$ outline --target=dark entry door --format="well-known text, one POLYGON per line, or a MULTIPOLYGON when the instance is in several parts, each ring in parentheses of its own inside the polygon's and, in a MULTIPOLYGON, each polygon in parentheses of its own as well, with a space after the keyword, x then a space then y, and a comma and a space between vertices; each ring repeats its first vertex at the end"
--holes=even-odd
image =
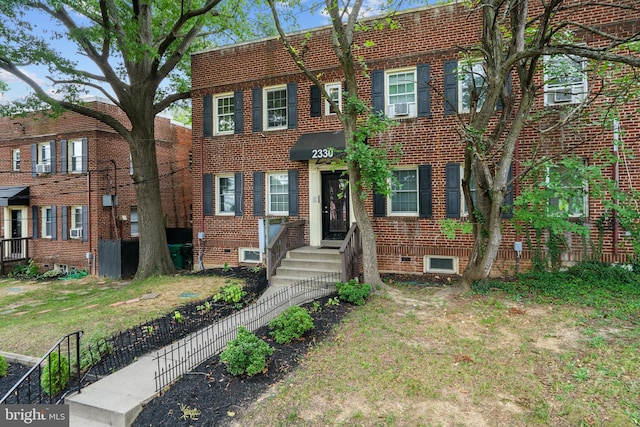
MULTIPOLYGON (((11 238, 22 238, 22 210, 11 210, 11 238)), ((11 246, 12 244, 11 252, 14 254, 19 254, 21 251, 21 241, 12 241, 11 246)))
POLYGON ((344 239, 349 228, 349 200, 347 184, 349 180, 347 176, 339 172, 322 172, 322 220, 323 240, 340 240, 344 239))

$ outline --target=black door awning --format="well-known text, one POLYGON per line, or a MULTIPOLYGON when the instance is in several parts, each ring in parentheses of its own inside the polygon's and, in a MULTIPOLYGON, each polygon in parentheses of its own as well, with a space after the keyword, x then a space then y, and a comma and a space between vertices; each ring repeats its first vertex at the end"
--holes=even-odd
POLYGON ((330 159, 343 156, 345 148, 344 131, 335 131, 315 133, 305 134, 300 137, 290 150, 290 160, 330 159))
POLYGON ((29 186, 13 186, 11 187, 0 187, 0 206, 27 206, 29 203, 29 186))

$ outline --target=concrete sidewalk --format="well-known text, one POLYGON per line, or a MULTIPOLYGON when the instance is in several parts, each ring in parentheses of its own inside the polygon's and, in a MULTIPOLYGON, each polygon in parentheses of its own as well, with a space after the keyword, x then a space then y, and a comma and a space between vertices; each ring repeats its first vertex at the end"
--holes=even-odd
MULTIPOLYGON (((110 426, 129 427, 142 410, 143 406, 156 396, 156 374, 158 367, 157 354, 161 354, 169 360, 180 364, 185 373, 203 362, 197 357, 197 352, 185 355, 181 350, 193 342, 202 341, 202 331, 198 331, 158 351, 141 357, 133 363, 82 389, 81 392, 68 397, 65 401, 70 407, 70 427, 110 426)), ((256 327, 248 329, 254 330, 266 324, 291 305, 300 305, 336 291, 334 286, 330 286, 313 290, 313 297, 308 294, 290 294, 292 287, 270 286, 254 304, 238 312, 237 316, 230 316, 208 327, 207 336, 221 336, 220 342, 216 341, 216 347, 224 348, 227 339, 232 337, 221 332, 238 328, 233 319, 241 318, 245 322, 253 322, 256 327), (262 313, 255 308, 266 306, 265 302, 281 297, 282 294, 288 294, 283 299, 286 303, 267 313, 262 313)), ((207 356, 213 357, 216 353, 207 356)))

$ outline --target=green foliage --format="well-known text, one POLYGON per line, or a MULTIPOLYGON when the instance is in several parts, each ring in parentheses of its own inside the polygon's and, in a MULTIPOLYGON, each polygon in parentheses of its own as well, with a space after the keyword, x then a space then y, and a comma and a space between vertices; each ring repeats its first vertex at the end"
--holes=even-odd
POLYGON ((440 231, 446 238, 451 240, 455 239, 458 233, 467 234, 471 234, 473 230, 473 224, 466 221, 462 222, 457 220, 447 218, 440 221, 440 231))
POLYGON ((220 355, 220 361, 227 365, 227 371, 231 374, 236 376, 245 374, 251 376, 263 372, 267 366, 266 362, 267 358, 273 354, 274 349, 268 345, 265 341, 257 337, 243 326, 239 326, 237 338, 229 342, 224 350, 220 355))
POLYGON ((0 377, 3 377, 7 375, 8 367, 8 363, 3 355, 0 354, 0 377))
POLYGON ((221 301, 228 304, 236 304, 240 303, 247 293, 242 288, 239 284, 235 283, 231 283, 222 287, 218 293, 213 297, 214 302, 219 302, 221 301))
POLYGON ((96 364, 105 356, 113 352, 113 345, 109 343, 103 338, 87 339, 83 341, 80 351, 80 369, 83 371, 96 364))
POLYGON ((338 306, 340 305, 339 298, 337 297, 331 297, 333 298, 329 298, 325 304, 325 306, 329 307, 332 306, 338 306))
POLYGON ((57 394, 65 388, 68 382, 70 375, 70 367, 68 358, 66 356, 53 352, 48 357, 48 362, 42 369, 40 384, 43 391, 48 395, 53 396, 57 394))
POLYGON ((29 277, 35 277, 39 276, 40 272, 40 269, 33 259, 29 259, 27 268, 26 273, 29 277))
POLYGON ((270 322, 269 326, 271 330, 271 334, 277 343, 282 344, 290 343, 295 339, 300 338, 306 332, 314 328, 313 320, 307 309, 297 306, 290 307, 270 322))
POLYGON ((370 285, 365 283, 360 283, 354 279, 352 279, 345 283, 339 282, 336 283, 336 287, 338 291, 339 298, 344 301, 358 305, 364 305, 366 299, 370 294, 372 289, 370 285))
POLYGON ((183 319, 183 317, 180 311, 176 310, 175 312, 174 310, 173 319, 175 320, 179 323, 182 323, 183 319))

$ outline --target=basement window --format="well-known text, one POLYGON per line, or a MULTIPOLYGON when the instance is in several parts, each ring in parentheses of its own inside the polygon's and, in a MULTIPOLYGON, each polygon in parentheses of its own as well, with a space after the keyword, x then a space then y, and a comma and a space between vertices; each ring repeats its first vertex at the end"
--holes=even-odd
POLYGON ((253 248, 239 248, 239 263, 252 263, 256 264, 261 262, 261 253, 259 249, 253 248))
POLYGON ((459 262, 458 257, 427 256, 425 256, 424 261, 424 272, 429 273, 439 273, 454 274, 458 274, 458 266, 459 262))

